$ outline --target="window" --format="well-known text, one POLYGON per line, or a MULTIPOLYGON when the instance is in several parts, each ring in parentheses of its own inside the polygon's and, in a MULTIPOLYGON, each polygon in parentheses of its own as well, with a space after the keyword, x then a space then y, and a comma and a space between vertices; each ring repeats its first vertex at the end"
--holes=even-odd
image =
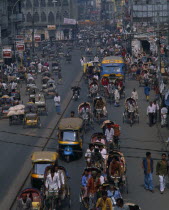
POLYGON ((34 23, 39 22, 39 16, 38 12, 35 12, 34 15, 34 22, 36 22, 34 23))
POLYGON ((42 12, 41 15, 41 20, 42 22, 46 22, 47 20, 45 12, 42 12))
POLYGON ((39 0, 33 0, 33 3, 34 7, 39 7, 39 0))
POLYGON ((50 24, 54 24, 55 22, 55 20, 53 12, 50 12, 48 16, 48 21, 50 24))
POLYGON ((32 16, 30 12, 27 14, 26 20, 27 18, 27 22, 32 22, 32 16))
POLYGON ((61 0, 57 0, 57 2, 56 4, 55 2, 56 6, 61 6, 61 0))
POLYGON ((69 5, 68 0, 63 0, 63 4, 62 2, 63 6, 68 6, 69 5))
POLYGON ((49 7, 53 7, 54 6, 53 1, 54 0, 48 0, 48 5, 49 7))
POLYGON ((69 14, 66 10, 63 14, 63 17, 68 18, 69 16, 69 14))
POLYGON ((26 3, 26 8, 29 8, 27 9, 32 8, 32 4, 30 0, 27 0, 26 3))
POLYGON ((77 141, 77 136, 76 132, 72 131, 65 131, 61 133, 62 139, 64 141, 77 141))
POLYGON ((46 3, 45 0, 40 0, 40 6, 42 7, 46 7, 46 3))

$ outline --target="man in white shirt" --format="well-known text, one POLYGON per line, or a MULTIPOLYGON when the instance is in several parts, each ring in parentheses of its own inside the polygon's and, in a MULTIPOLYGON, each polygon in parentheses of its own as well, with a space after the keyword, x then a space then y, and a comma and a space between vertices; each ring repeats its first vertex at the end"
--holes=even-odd
POLYGON ((114 137, 114 129, 110 126, 108 124, 108 126, 105 131, 105 135, 108 142, 113 141, 114 137))
POLYGON ((131 98, 133 98, 136 102, 138 99, 138 94, 135 88, 134 88, 131 94, 131 98))
POLYGON ((56 109, 57 114, 60 114, 60 102, 61 100, 59 95, 58 94, 57 92, 54 98, 54 101, 56 109))
POLYGON ((151 127, 152 126, 154 122, 154 118, 155 110, 152 104, 152 102, 150 102, 149 106, 147 108, 147 115, 149 118, 149 126, 151 127))
POLYGON ((154 109, 154 113, 155 111, 154 116, 154 123, 158 122, 157 121, 159 110, 159 106, 155 100, 152 105, 154 109))
MULTIPOLYGON (((47 201, 50 200, 50 196, 53 196, 53 192, 54 192, 55 198, 56 200, 59 196, 59 191, 61 190, 62 184, 60 177, 58 172, 55 172, 55 168, 52 168, 50 173, 48 174, 46 178, 45 185, 46 191, 47 201)), ((50 205, 48 201, 46 204, 47 206, 50 205)), ((60 204, 60 201, 59 202, 60 204)))
POLYGON ((87 167, 90 167, 91 165, 91 156, 93 152, 94 154, 94 145, 93 144, 89 144, 89 148, 87 150, 85 154, 86 164, 87 162, 87 167))
POLYGON ((52 167, 51 171, 47 176, 45 183, 46 190, 50 191, 55 190, 53 191, 59 192, 59 191, 61 188, 61 182, 59 176, 60 175, 56 172, 55 171, 54 167, 53 169, 52 167))
POLYGON ((100 144, 99 149, 101 154, 104 160, 106 160, 107 156, 107 151, 102 144, 101 146, 100 144))

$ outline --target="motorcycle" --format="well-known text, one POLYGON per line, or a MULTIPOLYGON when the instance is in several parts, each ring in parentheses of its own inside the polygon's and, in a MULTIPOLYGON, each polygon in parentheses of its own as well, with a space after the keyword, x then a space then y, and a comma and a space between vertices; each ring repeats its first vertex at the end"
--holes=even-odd
POLYGON ((78 90, 74 90, 73 98, 76 102, 77 101, 79 97, 79 93, 78 90))

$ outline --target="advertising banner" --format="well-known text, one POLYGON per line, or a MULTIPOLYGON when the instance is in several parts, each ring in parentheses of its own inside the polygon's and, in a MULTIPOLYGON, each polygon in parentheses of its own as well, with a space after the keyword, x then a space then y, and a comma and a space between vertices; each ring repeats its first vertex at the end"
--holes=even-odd
POLYGON ((10 49, 3 49, 3 58, 12 58, 12 50, 10 49))
POLYGON ((76 25, 77 23, 78 22, 74 19, 64 18, 64 24, 66 24, 70 25, 68 24, 72 25, 76 25))

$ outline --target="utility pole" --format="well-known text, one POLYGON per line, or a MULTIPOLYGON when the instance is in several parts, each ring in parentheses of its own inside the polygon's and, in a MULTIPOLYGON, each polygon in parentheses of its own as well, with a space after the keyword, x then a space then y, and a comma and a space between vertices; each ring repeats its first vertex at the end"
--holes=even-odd
POLYGON ((132 46, 133 32, 133 0, 130 0, 130 8, 131 6, 130 13, 130 17, 131 15, 130 20, 130 47, 129 45, 131 52, 131 56, 132 54, 132 46))
POLYGON ((32 17, 32 56, 34 56, 35 48, 35 26, 34 13, 34 3, 32 6, 32 14, 33 12, 32 17))
POLYGON ((157 14, 157 34, 158 32, 157 37, 157 45, 158 53, 157 51, 158 55, 158 72, 160 75, 161 69, 161 60, 160 45, 160 27, 159 29, 160 24, 159 15, 159 11, 157 14))
MULTIPOLYGON (((169 52, 169 0, 167 0, 167 24, 168 22, 167 28, 168 26, 167 35, 167 46, 168 44, 167 48, 167 52, 169 52)), ((169 53, 166 54, 169 55, 169 53)))

